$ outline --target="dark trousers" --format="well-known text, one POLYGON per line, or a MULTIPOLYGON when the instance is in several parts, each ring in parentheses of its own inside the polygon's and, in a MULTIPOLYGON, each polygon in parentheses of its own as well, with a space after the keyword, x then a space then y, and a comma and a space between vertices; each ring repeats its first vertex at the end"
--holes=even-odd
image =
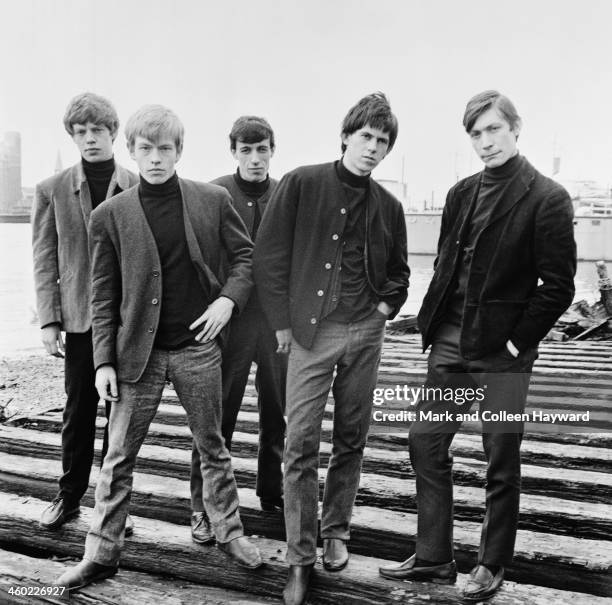
MULTIPOLYGON (((284 417, 287 364, 287 357, 276 353, 277 343, 274 331, 270 327, 260 307, 256 305, 248 305, 241 314, 232 320, 228 341, 223 351, 222 370, 222 433, 227 449, 231 451, 231 443, 249 375, 252 362, 256 361, 257 367, 255 381, 258 394, 259 430, 258 468, 255 493, 262 499, 276 499, 282 496, 282 463, 286 425, 284 417)), ((195 445, 192 450, 191 487, 192 511, 202 511, 202 478, 200 472, 200 459, 195 445)))
MULTIPOLYGON (((66 333, 65 346, 65 389, 67 397, 63 415, 62 440, 62 460, 63 474, 59 481, 59 496, 71 503, 78 504, 88 486, 91 467, 94 453, 95 428, 99 397, 95 387, 95 372, 93 360, 92 334, 90 329, 87 333, 66 333)), ((108 429, 106 425, 104 432, 103 447, 100 463, 101 467, 108 445, 108 429)), ((110 416, 110 403, 106 402, 106 418, 110 416)))
MULTIPOLYGON (((452 457, 449 453, 449 447, 461 424, 460 419, 416 421, 411 427, 409 444, 411 461, 416 477, 418 520, 416 554, 418 558, 430 561, 446 562, 453 559, 453 498, 452 457)), ((436 334, 428 361, 428 373, 425 387, 433 387, 461 389, 482 387, 485 398, 479 402, 481 418, 484 411, 493 412, 523 413, 533 364, 537 356, 537 349, 524 350, 516 360, 505 349, 478 360, 465 360, 459 353, 460 327, 444 323, 436 334)), ((509 422, 483 421, 482 440, 487 463, 486 480, 486 510, 482 529, 478 563, 507 566, 512 559, 518 522, 520 487, 520 448, 523 430, 523 422, 509 422)), ((455 414, 469 412, 473 402, 466 402, 459 406, 456 401, 422 398, 417 407, 417 414, 430 412, 455 414)))

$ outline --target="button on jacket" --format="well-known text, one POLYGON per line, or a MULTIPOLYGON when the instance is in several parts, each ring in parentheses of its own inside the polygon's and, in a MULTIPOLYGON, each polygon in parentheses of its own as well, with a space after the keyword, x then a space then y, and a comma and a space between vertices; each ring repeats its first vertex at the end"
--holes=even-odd
MULTIPOLYGON (((150 356, 159 321, 162 286, 160 276, 160 261, 155 241, 143 211, 137 186, 118 195, 92 212, 90 224, 90 238, 92 254, 93 292, 92 300, 93 316, 94 367, 109 363, 115 366, 120 381, 135 382, 139 380, 150 356)), ((185 232, 188 249, 207 299, 202 301, 202 311, 220 295, 235 301, 237 312, 243 308, 249 296, 252 285, 251 265, 252 243, 241 219, 232 205, 229 193, 223 187, 179 179, 184 213, 185 232), (222 278, 222 264, 228 262, 227 279, 222 278)))
MULTIPOLYGON (((90 191, 81 162, 37 184, 32 216, 32 232, 35 286, 40 326, 58 322, 66 332, 85 333, 91 326, 91 280, 87 228, 92 208, 90 191)), ((115 171, 111 178, 106 198, 113 196, 117 186, 124 191, 138 182, 138 177, 115 163, 115 171)))
MULTIPOLYGON (((254 256, 254 268, 257 291, 272 328, 276 330, 291 328, 296 339, 303 347, 310 348, 322 317, 324 298, 318 291, 328 292, 331 273, 330 269, 336 258, 348 215, 340 211, 346 206, 346 195, 333 163, 302 167, 285 175, 274 192, 260 226, 254 256)), ((401 202, 371 178, 367 205, 366 235, 364 265, 369 285, 380 300, 389 304, 393 309, 391 319, 397 314, 406 299, 409 274, 407 258, 406 226, 401 202)))

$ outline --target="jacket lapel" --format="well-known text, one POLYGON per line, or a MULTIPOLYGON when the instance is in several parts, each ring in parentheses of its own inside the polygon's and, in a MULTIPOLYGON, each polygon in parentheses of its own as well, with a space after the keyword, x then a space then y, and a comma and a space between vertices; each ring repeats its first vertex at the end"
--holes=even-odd
POLYGON ((181 192, 183 207, 184 226, 188 250, 192 261, 196 267, 201 284, 207 294, 210 295, 212 285, 219 285, 218 279, 208 265, 194 229, 192 217, 196 211, 196 205, 202 203, 198 198, 197 194, 189 184, 179 178, 179 185, 181 192))
POLYGON ((91 197, 86 179, 81 162, 72 167, 72 189, 78 200, 85 226, 87 226, 92 209, 91 197))

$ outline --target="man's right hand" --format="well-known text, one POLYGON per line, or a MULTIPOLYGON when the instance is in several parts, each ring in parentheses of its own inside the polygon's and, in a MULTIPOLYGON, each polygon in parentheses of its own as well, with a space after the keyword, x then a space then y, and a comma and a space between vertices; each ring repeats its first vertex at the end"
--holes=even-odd
POLYGON ((278 346, 276 353, 287 354, 290 352, 292 336, 292 328, 286 328, 288 329, 278 330, 275 332, 278 346))
POLYGON ((115 402, 119 401, 119 395, 117 381, 117 377, 115 369, 112 365, 105 365, 100 367, 99 367, 96 373, 95 385, 100 398, 106 401, 115 402))
POLYGON ((41 329, 41 336, 44 347, 48 354, 57 357, 64 357, 65 347, 59 324, 51 324, 41 329))

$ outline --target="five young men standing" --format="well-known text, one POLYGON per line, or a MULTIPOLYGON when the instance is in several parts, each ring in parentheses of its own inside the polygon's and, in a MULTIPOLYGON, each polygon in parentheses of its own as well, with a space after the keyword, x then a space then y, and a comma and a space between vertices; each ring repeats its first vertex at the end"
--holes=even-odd
MULTIPOLYGON (((96 488, 96 505, 83 561, 57 581, 74 589, 115 573, 122 546, 135 458, 157 409, 165 381, 170 378, 187 413, 194 440, 192 460, 192 538, 201 544, 217 540, 221 549, 249 569, 262 564, 258 551, 243 535, 229 451, 252 360, 256 360, 260 435, 257 490, 264 511, 285 510, 289 573, 283 596, 285 604, 304 604, 316 555, 320 431, 330 389, 334 399, 332 449, 324 489, 321 528, 324 568, 335 572, 347 566, 351 513, 357 493, 386 321, 396 315, 406 299, 409 275, 405 222, 402 204, 370 177, 395 143, 399 126, 384 94, 376 93, 362 98, 346 115, 341 130, 342 157, 336 162, 293 169, 277 184, 267 173, 275 147, 274 133, 265 119, 247 115, 234 122, 229 147, 238 164, 237 172, 206 184, 179 179, 174 170, 182 152, 183 126, 175 115, 163 106, 147 106, 132 116, 126 128, 128 147, 140 170, 140 183, 112 161, 112 144, 119 124, 111 105, 96 95, 83 95, 72 102, 64 122, 82 152, 83 163, 39 185, 33 219, 36 284, 44 344, 51 355, 63 349, 60 329, 66 331, 66 385, 68 396, 62 438, 64 471, 57 500, 43 513, 42 526, 53 529, 78 512, 78 501, 87 487, 98 396, 110 404, 109 447, 96 488), (285 393, 287 413, 284 486, 281 465, 285 425, 285 393), (77 423, 86 426, 84 443, 74 445, 77 423), (255 290, 251 274, 252 240, 256 242, 254 257, 255 290)), ((571 203, 565 190, 536 171, 516 150, 521 121, 510 99, 495 91, 486 91, 469 100, 463 122, 485 170, 458 183, 449 192, 443 214, 434 275, 418 317, 425 350, 430 345, 427 386, 487 386, 481 410, 522 412, 538 344, 572 300, 576 262, 571 203)), ((453 583, 456 578, 452 533, 452 461, 448 449, 461 422, 416 422, 410 430, 410 455, 417 479, 418 532, 415 554, 402 563, 379 569, 388 578, 453 583)), ((522 422, 499 427, 483 421, 483 442, 487 463, 487 504, 478 560, 463 595, 473 602, 494 595, 512 558, 518 520, 522 422)), ((466 412, 470 405, 423 400, 418 410, 466 412)))

